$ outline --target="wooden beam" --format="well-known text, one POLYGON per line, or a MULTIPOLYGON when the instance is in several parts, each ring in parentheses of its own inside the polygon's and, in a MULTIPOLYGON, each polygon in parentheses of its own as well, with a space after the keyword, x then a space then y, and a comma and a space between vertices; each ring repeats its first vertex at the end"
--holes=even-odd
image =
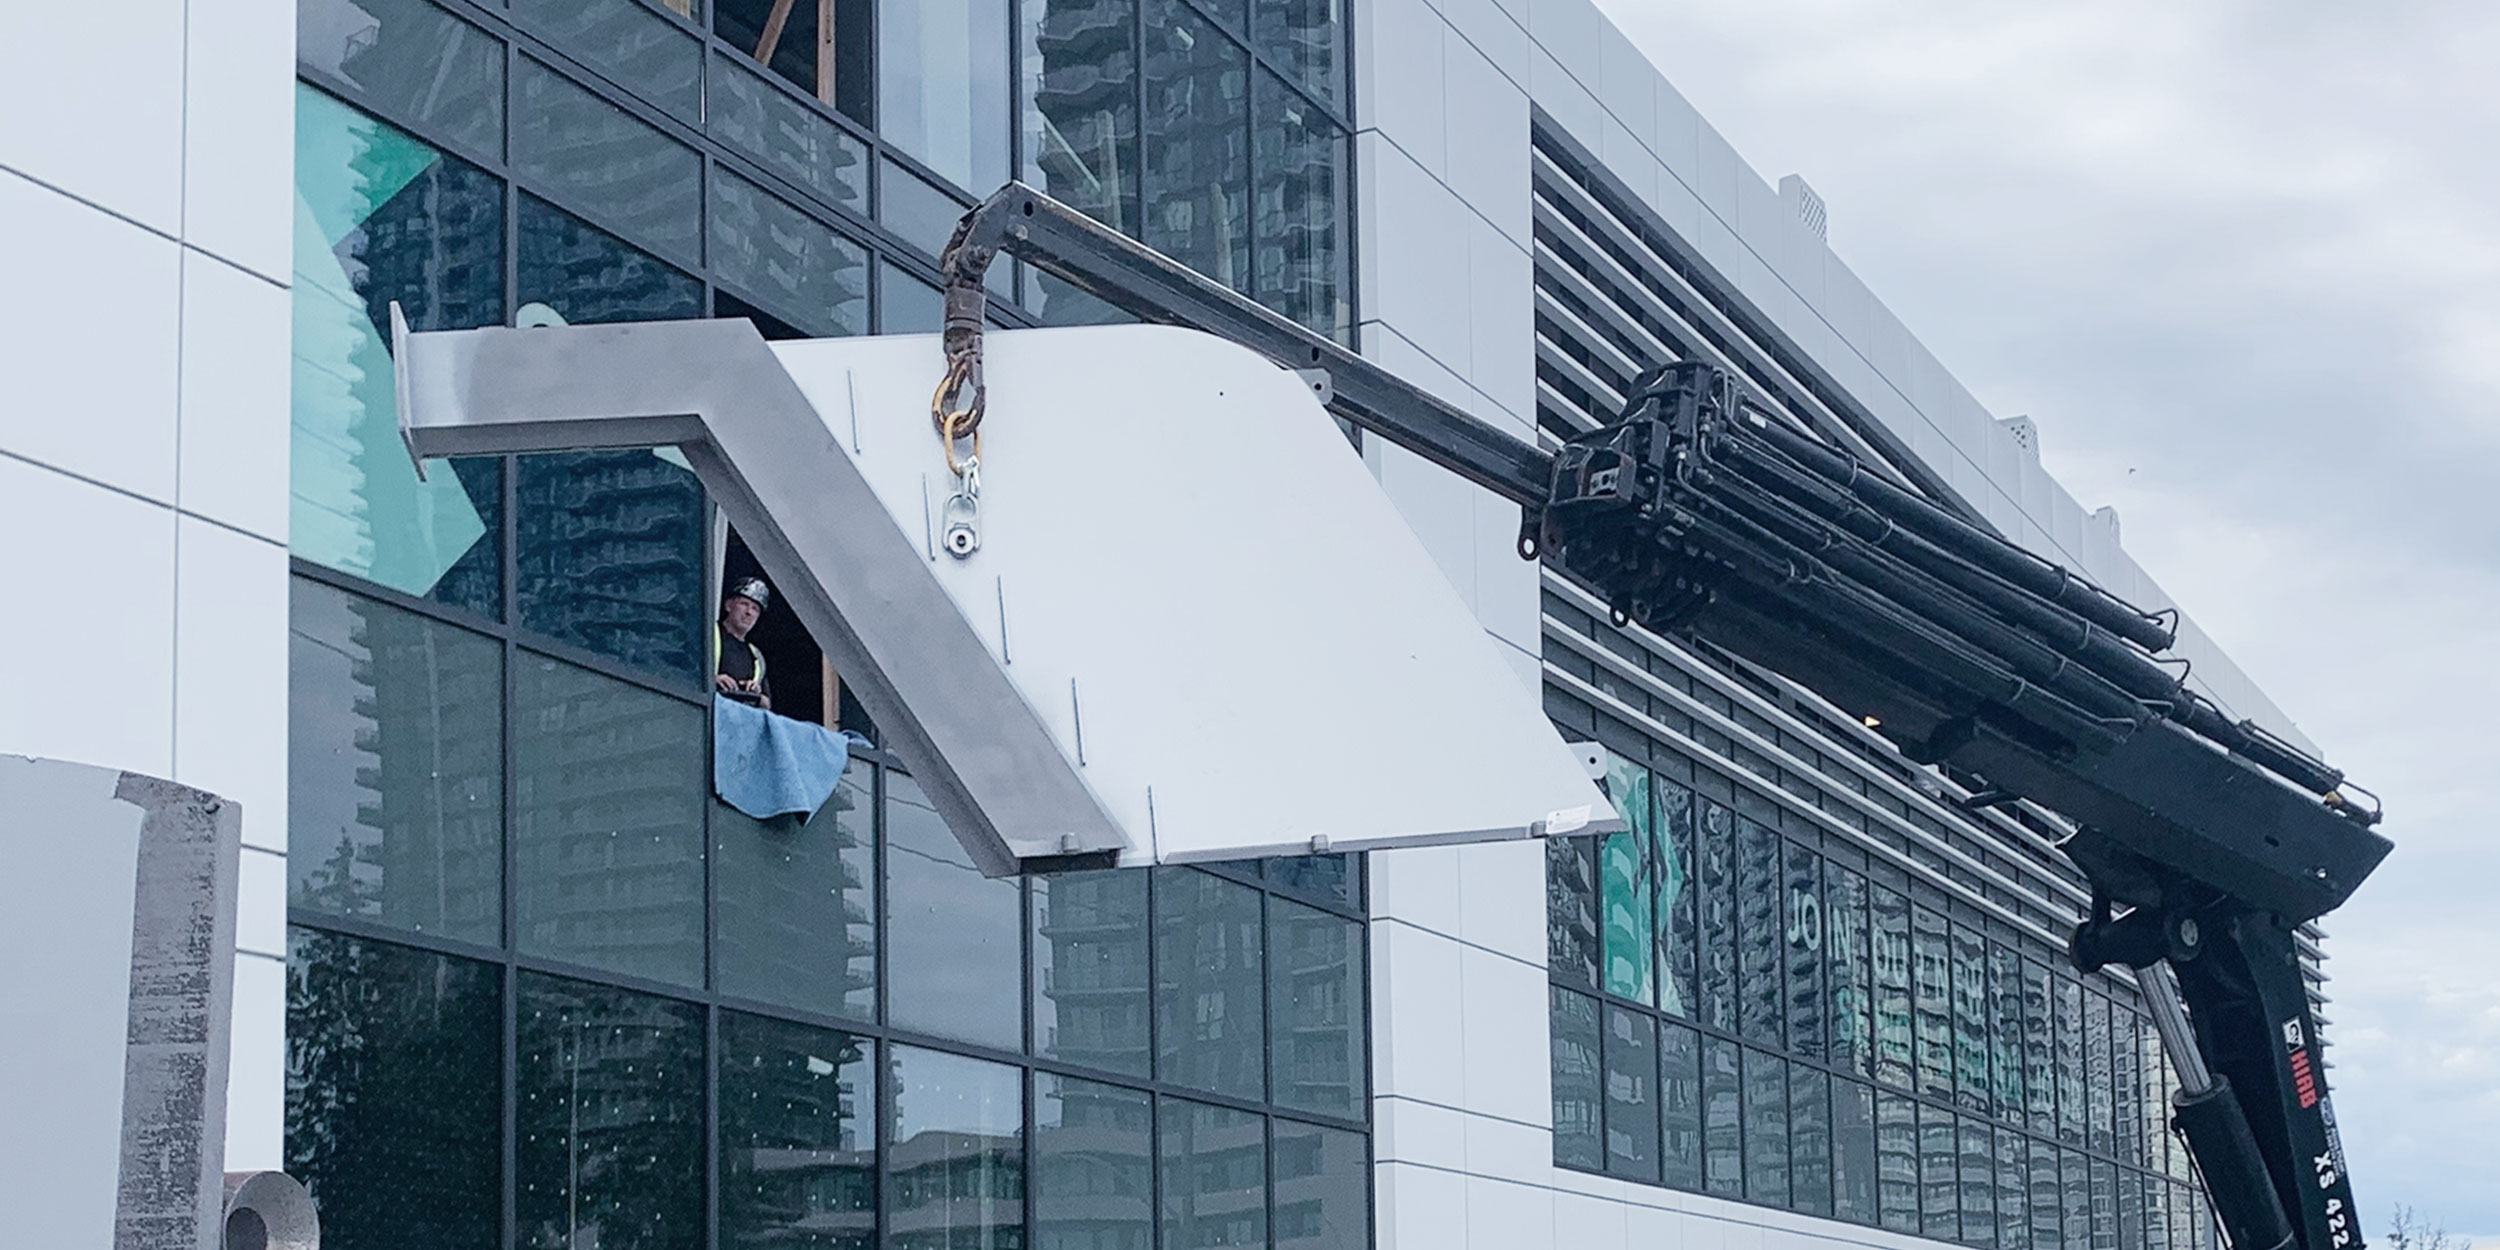
POLYGON ((769 66, 774 55, 793 5, 793 0, 774 0, 773 6, 769 12, 753 55, 758 62, 769 66))
POLYGON ((817 0, 816 93, 819 100, 831 107, 835 102, 836 63, 835 58, 835 13, 837 0, 817 0))
POLYGON ((821 722, 828 728, 839 728, 841 702, 839 677, 829 659, 821 659, 821 722))

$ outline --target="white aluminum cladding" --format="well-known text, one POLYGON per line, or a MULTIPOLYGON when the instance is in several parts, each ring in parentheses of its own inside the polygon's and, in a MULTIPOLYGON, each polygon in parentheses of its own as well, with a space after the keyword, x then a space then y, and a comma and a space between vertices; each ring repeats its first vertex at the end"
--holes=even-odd
POLYGON ((954 487, 928 411, 943 361, 936 335, 764 343, 743 321, 418 333, 401 355, 411 446, 426 456, 676 443, 984 871, 1010 873, 1023 861, 1109 852, 1128 865, 1505 839, 1618 826, 1610 807, 1368 473, 1304 380, 1227 340, 1168 326, 1106 326, 989 333, 978 550, 957 559, 938 542, 942 502, 954 487))

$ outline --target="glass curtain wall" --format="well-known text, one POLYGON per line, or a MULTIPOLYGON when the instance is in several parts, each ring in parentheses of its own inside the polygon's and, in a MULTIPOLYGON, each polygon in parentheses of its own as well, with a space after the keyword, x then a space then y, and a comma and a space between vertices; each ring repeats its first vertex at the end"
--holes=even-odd
MULTIPOLYGON (((868 26, 868 0, 787 4, 781 46, 755 56, 771 3, 309 0, 300 6, 294 314, 288 1163, 321 1200, 330 1245, 524 1247, 1278 1246, 1354 1250, 1370 1241, 1362 861, 1341 856, 989 882, 974 871, 898 760, 862 750, 825 807, 805 820, 753 821, 709 795, 707 653, 717 512, 672 448, 477 458, 411 469, 397 436, 386 328, 395 301, 418 329, 744 314, 774 333, 843 334, 926 322, 934 272, 925 240, 961 210, 948 118, 975 117, 962 149, 1009 168, 1015 110, 1001 92, 946 113, 944 66, 923 58, 921 131, 879 135, 873 63, 842 42, 868 26), (940 198, 896 220, 874 190, 902 177, 940 198)), ((961 17, 998 38, 992 86, 1010 81, 1010 28, 967 4, 961 17)))

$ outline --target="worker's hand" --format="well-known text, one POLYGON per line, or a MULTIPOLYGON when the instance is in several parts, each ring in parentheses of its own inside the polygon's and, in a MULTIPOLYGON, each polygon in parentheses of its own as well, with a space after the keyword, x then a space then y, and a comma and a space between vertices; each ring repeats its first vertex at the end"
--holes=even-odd
POLYGON ((738 691, 739 685, 737 680, 724 673, 715 674, 716 689, 724 693, 733 693, 738 691))

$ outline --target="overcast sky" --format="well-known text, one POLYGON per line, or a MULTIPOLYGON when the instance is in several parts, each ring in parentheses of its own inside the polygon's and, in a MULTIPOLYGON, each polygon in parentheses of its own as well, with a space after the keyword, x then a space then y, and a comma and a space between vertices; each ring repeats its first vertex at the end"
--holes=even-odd
POLYGON ((2500 792, 2500 354, 2500 4, 2353 5, 2293 0, 2007 5, 1966 0, 1598 0, 1766 180, 1798 172, 1828 201, 1832 247, 1994 414, 2036 417, 2048 466, 2088 508, 2117 506, 2126 547, 2340 765, 2384 797, 2398 851, 2344 910, 2328 917, 2334 1096, 2368 1233, 2381 1242, 2392 1205, 2404 1202, 2479 1240, 2500 1245, 2500 848, 2491 838, 2500 792))

